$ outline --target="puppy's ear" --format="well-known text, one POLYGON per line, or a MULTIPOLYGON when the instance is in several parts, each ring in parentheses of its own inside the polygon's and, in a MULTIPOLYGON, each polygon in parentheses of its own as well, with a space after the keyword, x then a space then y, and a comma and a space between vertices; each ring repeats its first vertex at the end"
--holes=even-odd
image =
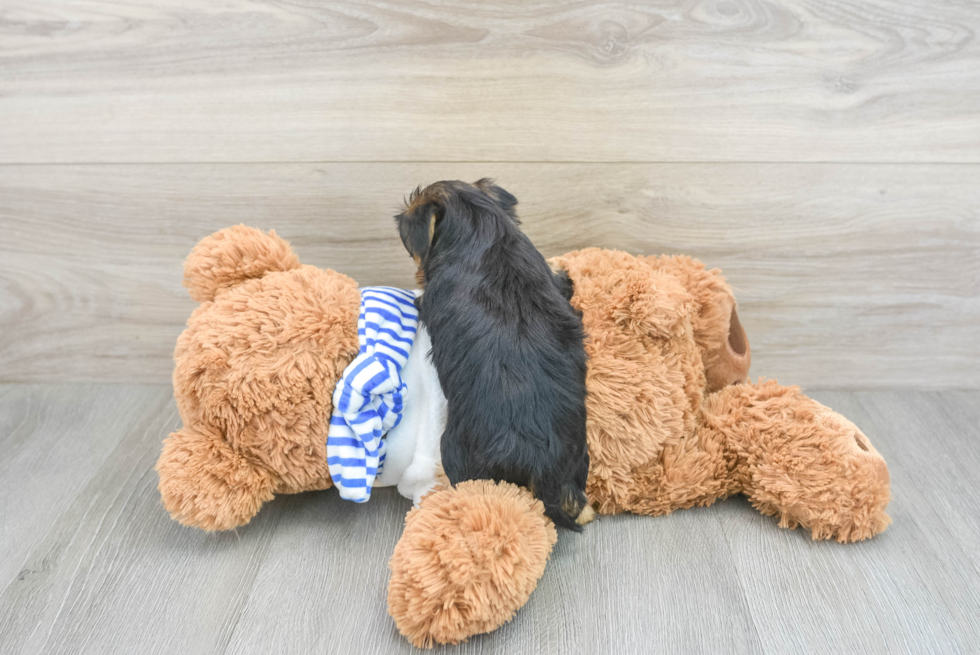
POLYGON ((437 225, 445 214, 445 208, 442 202, 431 200, 417 205, 411 205, 398 219, 399 232, 402 241, 406 248, 420 266, 426 261, 436 236, 437 225))
POLYGON ((516 220, 516 215, 515 208, 518 203, 516 197, 502 188, 495 185, 495 181, 490 178, 483 178, 474 183, 474 185, 492 198, 497 205, 513 218, 516 220))

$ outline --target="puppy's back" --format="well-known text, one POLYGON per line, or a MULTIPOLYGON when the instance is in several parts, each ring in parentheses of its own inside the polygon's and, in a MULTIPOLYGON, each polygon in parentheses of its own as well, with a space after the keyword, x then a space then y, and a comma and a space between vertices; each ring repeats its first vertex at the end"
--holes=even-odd
POLYGON ((424 256, 419 257, 426 289, 420 303, 420 318, 428 327, 433 342, 432 357, 448 402, 448 422, 442 441, 443 466, 451 482, 485 478, 508 481, 528 487, 544 503, 547 515, 557 524, 573 529, 587 502, 584 490, 589 465, 585 433, 585 356, 582 325, 541 254, 518 228, 512 196, 495 186, 489 191, 465 185, 440 188, 434 195, 442 201, 422 212, 422 225, 430 211, 431 237, 424 256))

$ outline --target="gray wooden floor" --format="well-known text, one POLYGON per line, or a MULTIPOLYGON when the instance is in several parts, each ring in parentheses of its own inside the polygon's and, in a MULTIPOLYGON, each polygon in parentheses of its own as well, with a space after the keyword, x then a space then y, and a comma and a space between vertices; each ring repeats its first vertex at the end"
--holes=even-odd
MULTIPOLYGON (((385 612, 386 562, 400 533, 408 502, 386 489, 365 506, 340 501, 333 491, 278 498, 238 533, 208 535, 171 522, 159 504, 153 467, 161 438, 179 422, 169 386, 93 384, 0 385, 0 489, 0 583, 0 650, 4 653, 373 653, 410 651, 385 612)), ((889 461, 893 484, 892 527, 873 541, 852 545, 810 541, 804 532, 781 530, 739 498, 662 518, 622 516, 599 519, 580 536, 563 534, 542 582, 516 620, 496 632, 443 652, 569 653, 710 652, 975 652, 980 612, 980 392, 819 392, 811 394, 856 421, 889 461)))

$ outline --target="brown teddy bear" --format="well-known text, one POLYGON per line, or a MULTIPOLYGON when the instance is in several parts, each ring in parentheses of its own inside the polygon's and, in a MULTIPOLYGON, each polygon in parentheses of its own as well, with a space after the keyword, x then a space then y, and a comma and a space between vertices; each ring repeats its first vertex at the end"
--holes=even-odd
MULTIPOLYGON (((600 515, 621 512, 660 515, 742 493, 763 513, 777 517, 781 527, 809 529, 814 539, 863 540, 883 531, 890 521, 884 510, 890 498, 888 467, 863 433, 848 420, 793 388, 770 382, 746 383, 751 353, 729 288, 720 274, 687 257, 637 257, 615 251, 587 249, 552 259, 552 265, 567 272, 574 285, 573 306, 581 312, 588 337, 588 436, 591 465, 587 489, 593 507, 600 515)), ((175 350, 174 393, 184 426, 166 439, 157 467, 164 506, 181 524, 222 531, 245 524, 272 495, 330 488, 325 446, 335 384, 358 353, 359 287, 343 274, 301 265, 287 243, 273 233, 237 226, 203 239, 186 260, 184 284, 201 305, 191 316, 175 350)), ((407 516, 405 530, 392 555, 388 605, 398 628, 413 644, 454 643, 501 626, 524 604, 543 573, 557 533, 528 491, 506 483, 471 481, 456 486, 438 485, 407 516)))

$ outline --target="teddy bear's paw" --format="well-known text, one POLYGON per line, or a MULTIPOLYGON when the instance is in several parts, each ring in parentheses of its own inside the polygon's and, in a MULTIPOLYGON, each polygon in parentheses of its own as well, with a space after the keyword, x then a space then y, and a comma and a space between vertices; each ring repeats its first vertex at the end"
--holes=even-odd
MULTIPOLYGON (((885 511, 889 498, 886 488, 884 493, 862 491, 859 495, 824 494, 817 500, 801 500, 797 502, 766 502, 753 497, 752 502, 762 513, 777 517, 781 528, 794 529, 801 526, 810 531, 813 540, 834 539, 841 543, 856 542, 871 538, 885 530, 892 521, 885 511)), ((876 471, 872 471, 872 477, 880 474, 876 471)))
POLYGON ((172 518, 185 525, 211 531, 232 529, 247 524, 265 502, 272 499, 273 482, 269 473, 237 453, 216 433, 208 429, 184 428, 171 434, 164 442, 164 447, 156 467, 159 477, 159 489, 163 503, 172 518))
POLYGON ((824 411, 820 419, 827 431, 835 437, 835 445, 846 467, 847 485, 848 494, 839 507, 833 508, 828 521, 819 515, 815 517, 810 528, 814 539, 833 538, 840 542, 854 542, 870 538, 884 531, 892 521, 885 511, 891 498, 890 487, 890 476, 886 462, 865 434, 850 421, 828 408, 821 406, 824 411))
POLYGON ((798 387, 785 387, 771 380, 728 386, 707 397, 704 403, 701 428, 703 439, 723 444, 733 467, 730 473, 734 491, 743 492, 762 513, 778 517, 780 527, 791 528, 801 526, 809 530, 814 539, 835 539, 843 543, 867 539, 883 531, 892 522, 885 511, 891 497, 888 467, 884 459, 857 426, 843 416, 803 394, 798 387))
POLYGON ((420 506, 409 512, 404 532, 394 551, 390 565, 392 573, 388 591, 388 607, 399 631, 417 647, 430 647, 435 643, 459 643, 473 635, 491 631, 510 620, 516 611, 525 604, 542 574, 557 536, 554 526, 544 515, 544 507, 525 490, 512 484, 478 480, 435 491, 425 496, 420 506))
POLYGON ((761 457, 753 474, 754 482, 747 491, 755 505, 763 512, 777 516, 781 527, 794 528, 801 525, 810 531, 813 539, 834 539, 843 543, 868 539, 885 530, 891 521, 885 511, 890 499, 890 478, 886 462, 863 433, 848 419, 800 393, 791 418, 782 436, 790 438, 780 442, 775 436, 769 443, 778 446, 761 457))

